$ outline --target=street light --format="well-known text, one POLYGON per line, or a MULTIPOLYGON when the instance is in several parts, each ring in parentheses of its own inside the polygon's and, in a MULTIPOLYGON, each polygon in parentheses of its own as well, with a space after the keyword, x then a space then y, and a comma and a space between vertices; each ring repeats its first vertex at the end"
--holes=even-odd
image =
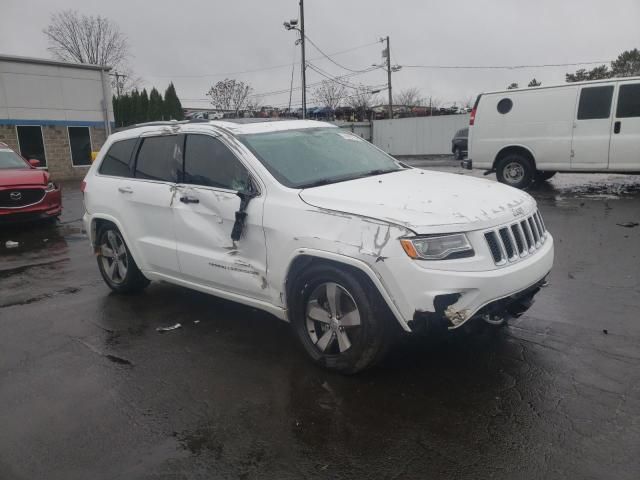
POLYGON ((305 38, 304 15, 304 0, 299 0, 300 13, 299 19, 293 19, 283 22, 283 25, 286 30, 297 30, 300 34, 300 38, 296 40, 295 44, 301 46, 301 66, 302 100, 302 118, 306 119, 306 71, 305 48, 305 38), (300 22, 300 26, 298 28, 298 22, 300 22))

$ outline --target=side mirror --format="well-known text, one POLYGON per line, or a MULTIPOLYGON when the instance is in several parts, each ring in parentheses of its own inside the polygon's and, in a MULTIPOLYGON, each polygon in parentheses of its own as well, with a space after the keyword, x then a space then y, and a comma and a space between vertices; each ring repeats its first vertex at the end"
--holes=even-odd
POLYGON ((40 161, 36 159, 30 159, 28 160, 31 166, 35 167, 39 167, 40 165, 40 161))

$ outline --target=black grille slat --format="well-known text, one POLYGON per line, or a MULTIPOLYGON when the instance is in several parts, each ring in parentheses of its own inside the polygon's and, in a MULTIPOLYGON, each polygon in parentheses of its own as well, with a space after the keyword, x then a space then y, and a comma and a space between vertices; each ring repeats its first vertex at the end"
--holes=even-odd
POLYGON ((503 228, 499 230, 499 234, 507 254, 507 257, 510 258, 514 257, 515 251, 507 228, 503 228))
POLYGON ((545 235, 544 234, 544 229, 540 220, 539 215, 540 214, 536 213, 533 218, 537 226, 541 236, 545 235))
POLYGON ((8 189, 0 191, 0 208, 12 208, 21 207, 37 203, 43 199, 45 192, 43 188, 24 188, 22 189, 8 189), (20 197, 19 199, 12 198, 12 193, 14 198, 18 193, 20 197))
POLYGON ((525 252, 524 240, 521 236, 520 230, 519 229, 517 225, 513 225, 511 228, 514 237, 516 242, 517 248, 519 253, 522 254, 525 252))
POLYGON ((540 240, 538 232, 533 220, 530 216, 527 220, 531 229, 532 235, 533 233, 535 244, 539 243, 540 240))
POLYGON ((532 235, 530 231, 528 223, 526 221, 522 221, 521 223, 521 227, 524 233, 526 242, 527 244, 527 249, 530 250, 534 245, 534 243, 532 235))
POLYGON ((492 255, 495 263, 500 263, 503 259, 501 250, 498 244, 498 240, 495 232, 488 232, 484 235, 492 255))

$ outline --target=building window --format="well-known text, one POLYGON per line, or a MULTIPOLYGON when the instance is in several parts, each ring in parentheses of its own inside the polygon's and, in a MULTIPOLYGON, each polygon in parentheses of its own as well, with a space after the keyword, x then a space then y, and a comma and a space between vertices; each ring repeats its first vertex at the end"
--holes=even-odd
POLYGON ((72 166, 87 166, 91 165, 91 141, 89 127, 68 127, 68 131, 71 154, 72 162, 72 166))
POLYGON ((28 160, 36 159, 40 162, 40 167, 46 167, 46 157, 41 126, 16 126, 20 151, 21 155, 28 160))

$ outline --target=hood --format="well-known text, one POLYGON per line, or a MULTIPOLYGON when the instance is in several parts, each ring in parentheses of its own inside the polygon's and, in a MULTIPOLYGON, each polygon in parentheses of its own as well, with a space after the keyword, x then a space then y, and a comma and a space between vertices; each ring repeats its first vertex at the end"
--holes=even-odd
POLYGON ((496 182, 462 175, 415 169, 401 171, 306 189, 299 192, 302 200, 315 207, 359 215, 401 225, 419 234, 461 232, 487 228, 512 221, 517 217, 531 212, 536 206, 535 200, 525 192, 496 182))
POLYGON ((46 185, 48 182, 48 174, 46 171, 33 168, 29 168, 27 169, 0 169, 0 187, 33 185, 46 185))

